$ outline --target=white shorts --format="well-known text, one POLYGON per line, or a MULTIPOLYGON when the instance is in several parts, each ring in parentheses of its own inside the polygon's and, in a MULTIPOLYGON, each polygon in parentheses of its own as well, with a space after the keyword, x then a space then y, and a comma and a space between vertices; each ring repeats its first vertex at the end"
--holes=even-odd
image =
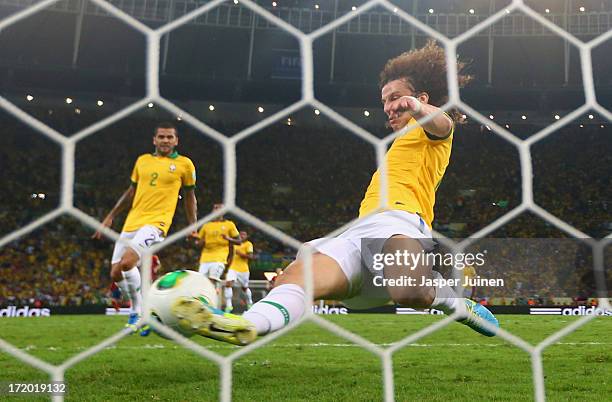
MULTIPOLYGON (((380 272, 373 271, 362 259, 362 239, 378 239, 374 241, 367 241, 368 248, 363 250, 364 257, 370 256, 375 253, 381 253, 385 241, 395 235, 404 235, 420 241, 425 251, 431 251, 435 244, 432 239, 431 231, 419 215, 399 210, 390 210, 371 215, 357 222, 336 238, 322 238, 313 240, 307 243, 316 251, 333 258, 340 266, 349 281, 349 296, 342 302, 348 307, 358 309, 365 309, 385 305, 391 300, 387 290, 384 286, 374 286, 373 281, 375 274, 380 275, 380 272)), ((299 251, 297 256, 298 260, 303 252, 299 251)))
POLYGON ((229 269, 227 274, 226 277, 226 281, 237 281, 240 286, 244 288, 247 288, 249 283, 249 279, 250 273, 248 272, 239 272, 232 269, 229 269))
MULTIPOLYGON (((150 248, 151 246, 164 240, 163 233, 159 228, 151 225, 145 225, 137 230, 130 232, 122 232, 120 235, 120 239, 130 240, 131 244, 137 245, 143 248, 150 248)), ((121 259, 128 247, 134 250, 138 256, 140 261, 142 256, 138 246, 130 247, 123 242, 117 241, 115 244, 112 256, 111 263, 112 264, 118 263, 121 259)))
POLYGON ((220 262, 201 262, 199 268, 199 272, 205 276, 209 278, 214 280, 219 281, 225 269, 225 264, 220 262))

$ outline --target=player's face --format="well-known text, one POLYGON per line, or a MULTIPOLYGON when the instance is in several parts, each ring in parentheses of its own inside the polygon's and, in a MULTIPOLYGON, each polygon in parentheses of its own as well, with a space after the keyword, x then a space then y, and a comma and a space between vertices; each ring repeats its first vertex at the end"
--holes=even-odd
POLYGON ((248 236, 246 232, 245 231, 241 231, 240 233, 240 237, 242 241, 243 241, 247 240, 248 236))
POLYGON ((405 111, 401 112, 394 110, 394 106, 397 102, 397 100, 403 96, 415 96, 413 90, 408 82, 402 79, 400 79, 391 81, 384 85, 381 91, 381 99, 383 106, 384 112, 389 117, 386 125, 396 131, 404 127, 412 117, 410 113, 405 111))
MULTIPOLYGON (((223 204, 219 203, 215 204, 213 206, 212 212, 215 212, 223 208, 223 204)), ((224 220, 224 216, 222 215, 221 215, 215 220, 220 221, 224 220)))
POLYGON ((178 145, 178 137, 175 129, 171 128, 158 128, 154 137, 153 138, 153 143, 156 148, 156 152, 161 155, 167 155, 173 152, 174 148, 178 145))

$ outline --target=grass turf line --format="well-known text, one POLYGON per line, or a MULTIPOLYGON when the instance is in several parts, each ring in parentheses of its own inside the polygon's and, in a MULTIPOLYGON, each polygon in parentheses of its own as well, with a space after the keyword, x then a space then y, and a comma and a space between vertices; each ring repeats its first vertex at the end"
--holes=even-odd
MULTIPOLYGON (((308 322, 277 340, 239 359, 233 366, 233 399, 237 401, 298 400, 321 401, 382 400, 382 365, 378 357, 308 322)), ((533 399, 533 383, 529 355, 499 338, 486 338, 459 324, 454 323, 397 352, 393 359, 396 400, 455 401, 522 401, 533 399)), ((216 364, 155 335, 146 338, 131 336, 71 368, 66 374, 69 390, 66 400, 122 401, 157 400, 218 400, 219 370, 216 364)), ((607 400, 612 384, 612 319, 603 316, 587 324, 544 351, 543 357, 548 400, 607 400)), ((102 341, 122 328, 125 318, 98 316, 57 316, 46 318, 0 318, 0 337, 46 361, 56 364, 102 341)), ((432 316, 350 315, 325 317, 377 344, 390 344, 440 319, 432 316)), ((574 317, 501 315, 499 320, 504 328, 534 345, 574 321, 574 317)), ((4 353, 0 353, 0 381, 47 382, 47 376, 4 353)), ((195 337, 195 341, 224 356, 232 353, 237 347, 195 337)), ((46 400, 29 396, 27 400, 46 400)))

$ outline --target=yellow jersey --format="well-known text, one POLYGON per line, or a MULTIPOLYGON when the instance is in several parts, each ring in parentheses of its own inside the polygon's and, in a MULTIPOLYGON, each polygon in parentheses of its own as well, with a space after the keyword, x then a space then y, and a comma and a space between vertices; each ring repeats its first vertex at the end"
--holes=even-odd
POLYGON ((233 238, 238 236, 239 234, 235 224, 229 220, 225 220, 221 221, 212 221, 205 224, 200 230, 198 234, 199 238, 204 240, 205 244, 200 257, 200 262, 219 262, 226 263, 229 255, 229 244, 228 240, 224 239, 223 235, 233 238))
MULTIPOLYGON (((426 133, 422 127, 418 126, 410 131, 396 138, 386 155, 384 163, 387 167, 387 205, 383 206, 384 209, 401 210, 419 214, 431 229, 434 216, 435 193, 441 181, 449 162, 451 152, 454 127, 446 138, 437 138, 426 133)), ((380 207, 380 168, 373 175, 361 204, 359 213, 360 217, 370 214, 380 207)), ((416 124, 415 120, 411 119, 408 125, 416 124)))
MULTIPOLYGON (((463 285, 466 281, 466 279, 472 279, 476 277, 476 272, 474 267, 470 265, 467 265, 463 268, 462 273, 463 275, 462 282, 463 285)), ((463 287, 471 288, 471 286, 465 286, 463 287)))
POLYGON ((176 208, 180 188, 193 189, 196 183, 196 174, 194 165, 190 159, 175 152, 165 157, 154 154, 144 154, 137 159, 131 175, 131 183, 136 187, 136 191, 131 208, 122 230, 126 232, 135 231, 145 225, 153 225, 160 229, 165 235, 170 228, 176 208))
POLYGON ((232 261, 230 268, 231 269, 237 272, 249 272, 249 260, 237 254, 237 252, 247 255, 254 252, 253 245, 250 241, 247 240, 240 245, 234 245, 234 253, 232 261))

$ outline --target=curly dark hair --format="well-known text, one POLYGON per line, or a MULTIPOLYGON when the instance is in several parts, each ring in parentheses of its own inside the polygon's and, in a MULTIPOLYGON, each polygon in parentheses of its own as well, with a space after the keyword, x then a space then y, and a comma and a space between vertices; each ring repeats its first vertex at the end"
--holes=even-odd
MULTIPOLYGON (((380 74, 380 80, 379 84, 381 88, 389 82, 400 79, 405 80, 417 94, 423 92, 429 94, 429 104, 439 107, 445 104, 448 100, 447 77, 447 70, 445 52, 434 40, 430 39, 423 47, 405 52, 394 58, 388 60, 380 74)), ((458 83, 460 87, 467 85, 474 77, 463 72, 469 63, 457 60, 458 83)))

